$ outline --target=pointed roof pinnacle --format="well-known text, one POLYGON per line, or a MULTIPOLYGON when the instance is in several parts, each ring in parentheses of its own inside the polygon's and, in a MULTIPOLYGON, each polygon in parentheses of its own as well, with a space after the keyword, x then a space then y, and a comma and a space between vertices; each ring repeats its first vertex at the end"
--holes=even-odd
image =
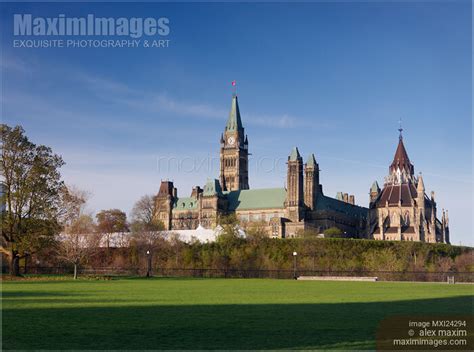
POLYGON ((371 187, 370 191, 375 193, 379 193, 380 192, 380 188, 377 182, 378 181, 374 181, 371 187))
POLYGON ((307 161, 307 166, 313 167, 317 165, 317 163, 315 157, 313 153, 311 153, 308 158, 307 161))
POLYGON ((226 131, 240 131, 243 129, 238 102, 237 94, 233 94, 231 108, 227 122, 226 127, 226 131))
POLYGON ((400 133, 399 142, 396 150, 392 164, 390 166, 390 171, 393 172, 397 170, 397 169, 404 170, 408 173, 408 174, 413 175, 414 171, 413 164, 411 164, 411 163, 404 145, 402 136, 400 131, 400 133))
POLYGON ((418 175, 418 180, 417 189, 421 191, 422 189, 424 192, 425 188, 423 178, 421 174, 421 172, 419 176, 418 175))
POLYGON ((296 161, 301 158, 299 151, 297 147, 293 147, 292 151, 289 157, 289 161, 296 161))

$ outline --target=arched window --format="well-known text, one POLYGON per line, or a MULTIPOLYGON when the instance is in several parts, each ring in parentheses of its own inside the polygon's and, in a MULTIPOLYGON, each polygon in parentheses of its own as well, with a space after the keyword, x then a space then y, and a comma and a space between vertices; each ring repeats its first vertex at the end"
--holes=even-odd
POLYGON ((391 225, 393 226, 397 224, 397 213, 393 213, 391 219, 391 225))

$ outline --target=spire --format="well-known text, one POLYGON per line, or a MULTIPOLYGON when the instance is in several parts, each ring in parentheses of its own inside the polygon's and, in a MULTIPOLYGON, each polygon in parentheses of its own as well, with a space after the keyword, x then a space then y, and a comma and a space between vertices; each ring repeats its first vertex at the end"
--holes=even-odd
POLYGON ((294 147, 292 150, 292 151, 289 157, 289 161, 296 161, 301 158, 299 151, 297 147, 294 147))
POLYGON ((420 174, 418 177, 417 191, 421 193, 422 194, 424 194, 425 188, 422 175, 420 174))
POLYGON ((410 161, 404 145, 403 140, 401 133, 402 129, 399 129, 400 133, 399 142, 396 150, 392 164, 390 166, 390 172, 395 172, 398 168, 400 171, 405 170, 409 175, 413 175, 414 171, 414 168, 410 161))
POLYGON ((315 157, 313 153, 311 153, 308 158, 307 164, 307 166, 312 167, 318 166, 317 165, 317 163, 315 157))
POLYGON ((226 131, 241 131, 243 128, 241 120, 240 112, 238 102, 237 95, 234 94, 232 98, 231 111, 230 109, 229 116, 226 127, 226 131))
POLYGON ((203 195, 206 196, 222 195, 222 189, 219 180, 215 179, 208 178, 207 181, 206 185, 204 186, 203 195))
POLYGON ((370 191, 374 193, 378 193, 380 192, 380 188, 377 182, 378 181, 374 181, 371 187, 370 191))

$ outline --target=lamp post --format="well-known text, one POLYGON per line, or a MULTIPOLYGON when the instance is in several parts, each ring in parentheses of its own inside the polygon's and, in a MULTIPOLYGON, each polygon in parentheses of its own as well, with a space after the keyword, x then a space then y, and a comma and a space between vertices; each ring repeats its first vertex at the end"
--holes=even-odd
POLYGON ((25 252, 24 261, 24 274, 27 274, 27 264, 28 256, 31 254, 27 251, 25 252))
POLYGON ((296 281, 297 277, 297 252, 295 251, 293 252, 294 264, 294 275, 293 277, 296 281))
POLYGON ((148 249, 146 253, 147 257, 147 270, 146 277, 150 277, 151 275, 151 254, 149 250, 148 249))

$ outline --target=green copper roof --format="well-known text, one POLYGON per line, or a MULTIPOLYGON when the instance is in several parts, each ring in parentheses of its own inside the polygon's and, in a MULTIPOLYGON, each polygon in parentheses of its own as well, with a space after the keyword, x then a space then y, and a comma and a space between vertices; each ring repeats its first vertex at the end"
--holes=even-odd
POLYGON ((215 179, 208 179, 206 184, 204 188, 203 195, 206 196, 221 195, 222 193, 222 188, 221 188, 219 180, 215 179))
POLYGON ((286 190, 283 188, 273 188, 269 189, 264 189, 242 190, 224 192, 229 202, 229 211, 241 210, 264 209, 284 208, 284 204, 286 197, 286 190))
POLYGON ((292 150, 292 151, 289 158, 290 161, 295 161, 300 158, 301 158, 299 151, 297 147, 294 147, 292 150))
POLYGON ((313 167, 317 165, 314 154, 313 153, 308 157, 307 166, 311 166, 313 167))
POLYGON ((374 192, 379 192, 380 190, 380 188, 377 182, 378 181, 374 181, 371 187, 371 190, 369 191, 374 192))
POLYGON ((237 96, 233 95, 232 99, 231 110, 230 110, 228 119, 226 127, 226 131, 239 131, 243 129, 242 124, 240 113, 237 96))
POLYGON ((183 198, 178 198, 174 201, 173 205, 173 209, 176 210, 193 210, 198 208, 198 201, 196 198, 188 197, 181 197, 183 198))

